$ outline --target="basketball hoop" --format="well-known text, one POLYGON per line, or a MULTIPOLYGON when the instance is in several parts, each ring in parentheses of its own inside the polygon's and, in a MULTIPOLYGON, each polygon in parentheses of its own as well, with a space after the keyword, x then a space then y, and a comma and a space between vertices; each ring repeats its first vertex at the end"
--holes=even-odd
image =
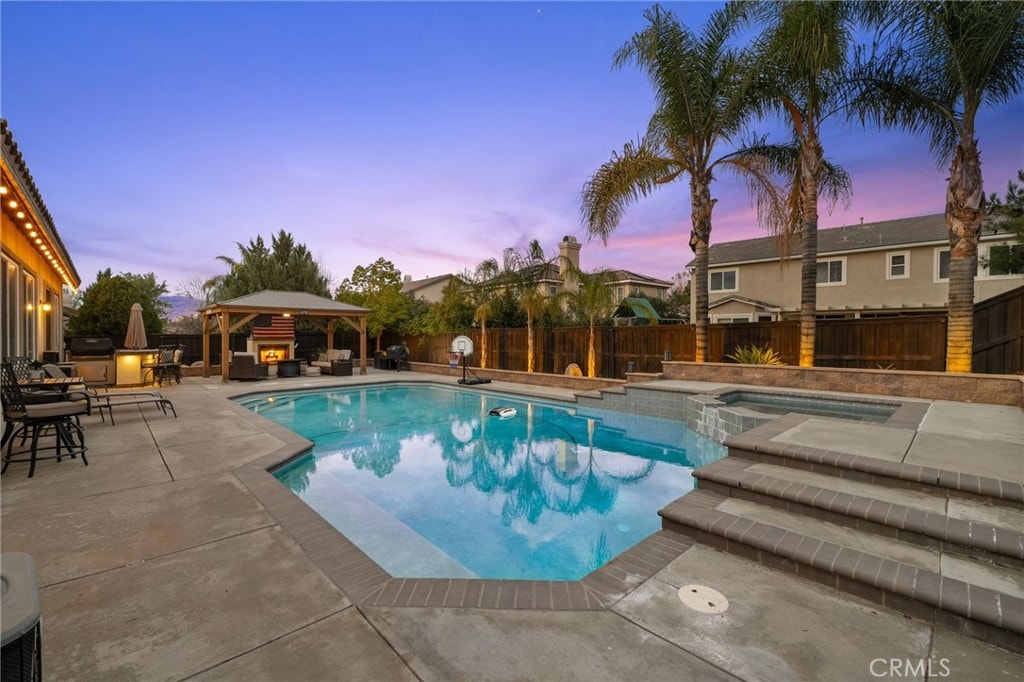
POLYGON ((462 352, 446 352, 449 368, 457 368, 462 357, 462 352))

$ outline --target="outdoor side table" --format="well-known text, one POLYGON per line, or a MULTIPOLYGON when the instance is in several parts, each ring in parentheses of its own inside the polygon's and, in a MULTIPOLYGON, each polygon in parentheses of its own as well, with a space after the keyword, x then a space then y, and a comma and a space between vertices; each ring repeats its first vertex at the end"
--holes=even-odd
POLYGON ((279 360, 277 363, 277 376, 281 378, 299 377, 301 373, 301 360, 290 359, 288 360, 279 360))
POLYGON ((353 365, 352 360, 333 360, 331 364, 331 374, 334 376, 352 376, 353 372, 353 365))

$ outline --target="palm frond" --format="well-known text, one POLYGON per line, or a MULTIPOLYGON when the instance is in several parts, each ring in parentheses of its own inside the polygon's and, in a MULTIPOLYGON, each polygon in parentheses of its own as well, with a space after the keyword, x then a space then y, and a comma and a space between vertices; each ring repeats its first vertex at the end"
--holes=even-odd
POLYGON ((608 238, 621 219, 627 206, 642 197, 648 196, 655 188, 658 180, 672 173, 674 161, 656 155, 642 140, 635 144, 627 142, 621 153, 613 152, 611 160, 602 165, 584 185, 580 198, 583 220, 589 236, 600 237, 605 244, 608 238))

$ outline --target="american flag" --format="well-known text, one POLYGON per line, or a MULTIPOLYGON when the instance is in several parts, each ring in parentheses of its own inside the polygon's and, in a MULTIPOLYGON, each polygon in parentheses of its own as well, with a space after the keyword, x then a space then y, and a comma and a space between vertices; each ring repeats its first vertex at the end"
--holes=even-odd
POLYGON ((286 339, 291 339, 295 337, 294 322, 294 318, 277 315, 261 314, 256 317, 253 322, 252 337, 257 338, 286 339))

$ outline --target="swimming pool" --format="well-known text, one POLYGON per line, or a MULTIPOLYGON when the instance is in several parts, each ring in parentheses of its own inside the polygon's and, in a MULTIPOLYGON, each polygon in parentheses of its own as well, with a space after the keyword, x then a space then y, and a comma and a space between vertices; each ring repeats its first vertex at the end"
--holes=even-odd
POLYGON ((725 449, 687 430, 681 421, 588 409, 537 400, 431 385, 391 385, 284 394, 240 400, 241 404, 315 442, 314 450, 273 471, 277 478, 393 576, 416 577, 577 580, 661 528, 657 510, 692 489, 692 459, 703 465, 710 457, 725 456, 725 449), (507 418, 487 414, 495 407, 512 407, 517 414, 507 418))

